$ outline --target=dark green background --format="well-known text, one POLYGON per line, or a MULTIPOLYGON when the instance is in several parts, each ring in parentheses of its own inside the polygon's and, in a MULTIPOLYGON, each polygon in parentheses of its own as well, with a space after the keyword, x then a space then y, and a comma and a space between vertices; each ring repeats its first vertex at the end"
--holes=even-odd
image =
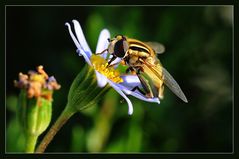
POLYGON ((93 152, 97 151, 108 152, 232 152, 232 61, 233 57, 232 44, 232 33, 233 19, 231 6, 146 6, 142 7, 136 6, 132 7, 126 6, 60 6, 56 7, 36 6, 6 6, 6 62, 7 116, 6 147, 7 152, 23 151, 24 139, 16 119, 17 96, 19 92, 13 85, 13 80, 18 78, 18 72, 26 72, 42 64, 49 75, 54 75, 63 88, 54 93, 53 114, 52 124, 65 106, 68 90, 72 81, 85 63, 82 57, 77 56, 75 47, 64 24, 74 19, 80 22, 90 47, 94 52, 99 32, 104 28, 109 28, 111 35, 122 34, 144 41, 157 41, 163 43, 167 51, 159 57, 163 65, 174 77, 180 85, 188 99, 189 103, 184 103, 166 88, 165 96, 160 105, 140 101, 134 97, 130 97, 134 106, 134 113, 131 117, 127 115, 127 102, 120 103, 122 99, 113 89, 106 95, 98 105, 75 115, 69 121, 60 131, 49 146, 47 152, 93 152))

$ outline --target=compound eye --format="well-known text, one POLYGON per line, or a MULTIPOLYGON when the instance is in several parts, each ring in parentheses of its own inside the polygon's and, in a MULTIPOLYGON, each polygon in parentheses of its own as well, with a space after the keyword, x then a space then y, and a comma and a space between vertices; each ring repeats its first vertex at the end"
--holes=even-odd
POLYGON ((111 54, 115 53, 114 52, 114 44, 112 43, 111 42, 108 46, 108 52, 111 54))
POLYGON ((129 48, 129 45, 127 41, 125 39, 123 42, 123 47, 125 54, 129 48))
POLYGON ((116 56, 121 58, 125 56, 126 52, 128 49, 128 45, 126 41, 127 40, 122 39, 120 40, 118 40, 115 44, 114 49, 114 53, 116 56))

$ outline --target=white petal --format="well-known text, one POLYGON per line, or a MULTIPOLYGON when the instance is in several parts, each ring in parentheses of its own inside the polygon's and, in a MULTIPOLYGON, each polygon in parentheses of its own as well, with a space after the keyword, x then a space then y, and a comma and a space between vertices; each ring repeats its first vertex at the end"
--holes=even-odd
POLYGON ((73 22, 76 35, 76 36, 84 51, 89 54, 88 57, 91 56, 92 52, 89 47, 86 40, 81 27, 79 22, 76 20, 72 20, 72 22, 73 22))
POLYGON ((82 48, 82 47, 76 38, 71 29, 71 27, 69 23, 65 23, 65 24, 68 28, 68 30, 72 39, 75 44, 77 48, 77 52, 82 55, 83 55, 84 58, 89 65, 91 65, 90 58, 85 52, 82 48))
POLYGON ((83 51, 85 50, 79 49, 78 48, 77 52, 79 55, 80 56, 81 54, 89 65, 92 65, 90 59, 91 58, 87 56, 89 55, 85 54, 87 53, 83 51))
MULTIPOLYGON (((96 49, 96 53, 99 53, 106 49, 108 47, 108 43, 107 39, 110 38, 110 34, 108 30, 107 29, 103 29, 100 33, 98 40, 98 41, 96 49)), ((104 87, 107 83, 107 78, 103 75, 96 71, 96 75, 99 88, 100 87, 104 87)), ((107 52, 105 52, 105 53, 101 55, 104 58, 106 58, 107 54, 107 52)))
POLYGON ((131 95, 141 100, 148 102, 154 102, 160 104, 160 100, 157 98, 148 98, 146 97, 141 93, 137 90, 133 91, 130 90, 134 87, 125 87, 125 86, 121 84, 117 84, 118 87, 124 92, 129 95, 131 95))
POLYGON ((123 79, 123 82, 117 85, 126 93, 126 94, 131 95, 141 100, 143 100, 149 102, 153 102, 160 103, 159 99, 157 98, 148 98, 146 97, 141 93, 137 90, 133 91, 131 91, 134 87, 139 86, 141 86, 141 84, 140 80, 139 80, 137 75, 124 75, 120 77, 123 79))
POLYGON ((103 75, 96 71, 95 71, 97 79, 97 82, 98 86, 102 88, 103 87, 107 84, 107 78, 103 75))
MULTIPOLYGON (((107 29, 103 29, 100 33, 98 40, 97 46, 96 49, 96 53, 99 53, 108 48, 108 40, 106 39, 110 38, 110 34, 108 30, 107 29)), ((106 51, 103 55, 102 53, 102 57, 105 58, 106 58, 107 54, 107 53, 106 51)))
POLYGON ((117 85, 109 80, 108 81, 108 82, 111 86, 112 87, 127 101, 128 105, 128 114, 131 115, 133 114, 133 107, 131 101, 129 99, 121 90, 117 85))
POLYGON ((65 23, 65 24, 68 28, 68 30, 73 41, 78 49, 81 49, 82 48, 79 43, 72 31, 71 28, 71 27, 69 23, 65 23))
POLYGON ((141 83, 137 75, 122 75, 121 77, 123 80, 122 84, 121 82, 120 84, 125 86, 128 87, 134 88, 135 87, 141 85, 141 83))

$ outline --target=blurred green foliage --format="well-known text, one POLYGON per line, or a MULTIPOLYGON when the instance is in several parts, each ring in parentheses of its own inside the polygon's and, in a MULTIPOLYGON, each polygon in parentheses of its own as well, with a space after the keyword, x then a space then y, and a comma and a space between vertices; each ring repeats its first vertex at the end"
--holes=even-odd
POLYGON ((127 103, 112 89, 97 106, 88 109, 72 117, 69 121, 58 133, 46 151, 51 152, 232 152, 232 146, 232 34, 232 6, 190 6, 186 7, 180 6, 157 6, 153 7, 125 6, 77 6, 73 7, 7 6, 7 38, 7 113, 6 148, 7 152, 22 152, 24 143, 23 135, 15 114, 18 90, 13 87, 13 80, 17 78, 18 72, 24 72, 41 64, 45 67, 46 72, 55 76, 57 80, 62 86, 61 90, 54 94, 52 125, 65 106, 69 87, 75 76, 81 69, 85 63, 82 57, 78 57, 75 51, 76 49, 63 23, 76 19, 81 23, 87 40, 94 52, 99 32, 104 28, 110 29, 111 35, 122 34, 144 41, 157 41, 163 43, 167 51, 159 57, 163 65, 175 78, 188 98, 189 103, 184 103, 166 88, 165 93, 165 98, 160 105, 140 101, 134 97, 130 97, 134 106, 134 113, 131 117, 127 115, 127 103))

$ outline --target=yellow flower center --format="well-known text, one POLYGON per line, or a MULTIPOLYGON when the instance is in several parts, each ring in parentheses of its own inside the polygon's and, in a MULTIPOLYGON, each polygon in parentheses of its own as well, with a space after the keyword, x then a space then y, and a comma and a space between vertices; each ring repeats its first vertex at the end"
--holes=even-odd
POLYGON ((30 80, 33 81, 35 81, 41 83, 45 83, 45 79, 43 75, 39 74, 35 74, 31 76, 30 75, 30 80))
POLYGON ((19 81, 15 80, 14 83, 15 86, 22 89, 26 89, 28 98, 31 98, 36 97, 34 98, 42 97, 48 100, 52 100, 52 96, 53 90, 57 90, 60 89, 60 86, 53 77, 49 78, 46 72, 44 71, 43 66, 38 66, 37 68, 37 72, 33 71, 29 71, 28 74, 19 73, 19 81))
POLYGON ((93 55, 92 54, 90 61, 91 59, 91 62, 95 70, 96 70, 105 76, 112 81, 116 83, 120 83, 124 81, 123 80, 120 76, 120 72, 112 67, 106 67, 108 66, 108 62, 103 58, 101 56, 93 55))

